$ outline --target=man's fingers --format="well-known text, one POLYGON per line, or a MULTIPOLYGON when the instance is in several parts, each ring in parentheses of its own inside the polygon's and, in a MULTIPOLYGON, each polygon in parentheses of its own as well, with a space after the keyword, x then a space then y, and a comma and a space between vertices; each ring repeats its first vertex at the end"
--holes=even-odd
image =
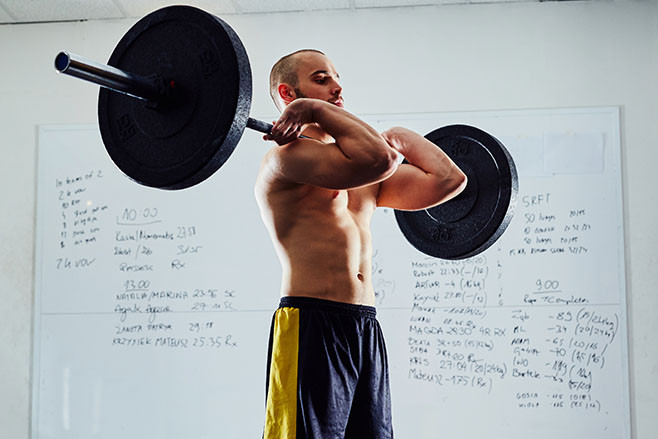
POLYGON ((302 125, 285 117, 273 122, 273 126, 270 133, 263 136, 263 140, 272 140, 280 145, 284 145, 293 141, 299 138, 303 127, 302 125))
POLYGON ((282 127, 281 133, 283 137, 289 137, 294 129, 294 126, 288 123, 282 127))
POLYGON ((287 120, 282 120, 280 119, 273 127, 272 132, 277 131, 275 132, 281 133, 285 132, 286 128, 288 127, 289 123, 287 120))

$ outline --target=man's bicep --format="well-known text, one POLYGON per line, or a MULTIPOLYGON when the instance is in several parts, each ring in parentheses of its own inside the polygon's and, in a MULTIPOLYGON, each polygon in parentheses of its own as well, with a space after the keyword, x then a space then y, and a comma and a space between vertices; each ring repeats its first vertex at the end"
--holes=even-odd
POLYGON ((428 208, 446 201, 456 195, 453 187, 446 181, 429 174, 417 167, 409 164, 401 164, 393 175, 381 183, 377 198, 377 205, 381 207, 388 207, 403 210, 419 210, 428 208))

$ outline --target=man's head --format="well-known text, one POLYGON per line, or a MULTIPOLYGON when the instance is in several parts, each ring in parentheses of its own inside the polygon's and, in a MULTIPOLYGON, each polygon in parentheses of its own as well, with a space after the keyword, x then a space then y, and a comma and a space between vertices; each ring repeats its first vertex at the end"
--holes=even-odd
POLYGON ((342 89, 338 82, 339 76, 330 60, 320 51, 312 49, 303 49, 285 56, 275 63, 270 73, 270 94, 276 106, 281 110, 297 98, 312 98, 326 101, 341 107, 343 106, 342 89))

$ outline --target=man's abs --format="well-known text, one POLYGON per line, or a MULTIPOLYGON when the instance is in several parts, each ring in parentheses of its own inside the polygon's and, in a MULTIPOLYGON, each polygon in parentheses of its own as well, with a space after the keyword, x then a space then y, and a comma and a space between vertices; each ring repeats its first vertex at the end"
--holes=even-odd
POLYGON ((279 191, 273 190, 263 199, 259 198, 259 204, 283 268, 281 291, 282 296, 305 296, 358 304, 374 305, 374 293, 371 277, 372 248, 370 230, 370 220, 375 207, 373 190, 363 189, 337 191, 307 186, 299 186, 279 191))

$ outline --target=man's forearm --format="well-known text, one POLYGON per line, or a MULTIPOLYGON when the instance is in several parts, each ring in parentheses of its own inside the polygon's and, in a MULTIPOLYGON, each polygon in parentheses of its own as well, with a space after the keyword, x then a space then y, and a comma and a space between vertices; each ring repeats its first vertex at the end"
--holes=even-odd
POLYGON ((379 161, 387 167, 395 166, 396 160, 396 153, 378 132, 360 119, 348 112, 327 102, 314 100, 310 103, 312 123, 317 123, 320 127, 335 139, 337 147, 351 160, 358 163, 371 164, 379 161))
POLYGON ((437 146, 422 136, 406 128, 396 127, 387 131, 382 134, 388 143, 405 157, 409 163, 429 174, 441 179, 454 181, 458 184, 466 181, 466 176, 449 157, 437 146))

